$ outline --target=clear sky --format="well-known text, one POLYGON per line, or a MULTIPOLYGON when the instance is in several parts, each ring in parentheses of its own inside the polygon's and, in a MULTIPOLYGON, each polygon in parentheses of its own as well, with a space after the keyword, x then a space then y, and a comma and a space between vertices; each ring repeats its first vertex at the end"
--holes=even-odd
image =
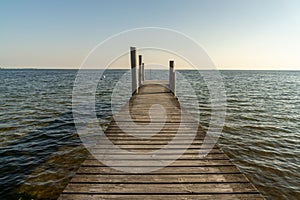
POLYGON ((31 0, 0 0, 0 66, 5 67, 69 68, 78 68, 85 57, 94 46, 108 37, 121 31, 134 28, 150 26, 168 28, 182 32, 196 40, 207 52, 219 69, 273 69, 300 70, 300 0, 294 0, 180 0, 108 0, 104 1, 96 0, 53 0, 49 1, 31 0))

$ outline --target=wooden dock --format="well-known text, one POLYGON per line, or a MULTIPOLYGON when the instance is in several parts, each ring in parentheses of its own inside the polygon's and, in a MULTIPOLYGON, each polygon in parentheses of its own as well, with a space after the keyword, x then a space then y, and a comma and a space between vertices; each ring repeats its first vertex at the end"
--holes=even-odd
MULTIPOLYGON (((102 163, 91 155, 88 156, 64 190, 59 199, 75 200, 80 199, 141 199, 145 200, 156 199, 229 199, 264 199, 252 183, 240 171, 216 145, 209 154, 203 159, 199 159, 199 150, 205 136, 205 133, 199 125, 195 138, 189 146, 179 158, 167 166, 151 172, 143 173, 130 173, 125 171, 115 169, 102 163)), ((126 106, 117 114, 119 120, 124 115, 123 122, 127 120, 125 112, 129 108, 132 119, 135 123, 147 125, 151 122, 148 111, 151 106, 158 103, 163 106, 166 112, 166 116, 165 121, 160 121, 162 116, 154 114, 154 122, 158 125, 163 124, 163 128, 156 134, 148 138, 140 138, 135 136, 141 136, 147 137, 151 131, 146 125, 144 128, 128 127, 127 131, 129 130, 136 135, 131 135, 119 128, 116 121, 112 120, 105 134, 113 143, 123 149, 133 152, 151 152, 164 147, 178 134, 175 148, 170 148, 167 154, 175 154, 181 151, 182 145, 187 140, 189 133, 188 127, 185 131, 178 133, 179 123, 184 123, 187 128, 190 122, 188 120, 182 122, 180 116, 182 114, 178 100, 170 89, 168 82, 162 82, 144 81, 142 86, 138 86, 138 94, 134 94, 126 106)), ((141 157, 137 156, 136 159, 132 159, 128 168, 132 168, 132 162, 139 166, 141 157)), ((147 167, 152 161, 147 159, 142 167, 147 167)), ((106 148, 106 146, 100 142, 96 149, 106 148)), ((120 163, 116 160, 111 163, 117 166, 120 163)), ((126 159, 126 155, 116 158, 126 159)), ((111 154, 115 154, 112 150, 111 154)))

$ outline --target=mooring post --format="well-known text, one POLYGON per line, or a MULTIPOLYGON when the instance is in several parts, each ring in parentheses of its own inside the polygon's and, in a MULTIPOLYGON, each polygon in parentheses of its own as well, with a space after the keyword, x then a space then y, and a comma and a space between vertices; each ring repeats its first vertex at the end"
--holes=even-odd
POLYGON ((176 84, 175 82, 176 80, 174 68, 174 62, 175 61, 171 60, 169 62, 169 84, 171 92, 173 92, 174 96, 175 94, 175 84, 176 84))
POLYGON ((171 90, 172 77, 173 73, 171 72, 173 72, 174 62, 175 61, 171 60, 169 62, 169 85, 171 90))
POLYGON ((136 64, 136 48, 134 47, 130 47, 131 63, 132 80, 132 95, 137 94, 138 94, 138 81, 137 83, 138 78, 136 64))
POLYGON ((144 83, 145 79, 145 74, 144 63, 142 63, 142 75, 141 80, 142 78, 142 83, 144 83))
POLYGON ((142 85, 142 55, 139 55, 139 77, 138 75, 139 82, 139 86, 137 87, 141 87, 142 85))
POLYGON ((172 83, 172 88, 174 96, 176 96, 176 72, 174 68, 173 73, 172 80, 173 78, 172 83))

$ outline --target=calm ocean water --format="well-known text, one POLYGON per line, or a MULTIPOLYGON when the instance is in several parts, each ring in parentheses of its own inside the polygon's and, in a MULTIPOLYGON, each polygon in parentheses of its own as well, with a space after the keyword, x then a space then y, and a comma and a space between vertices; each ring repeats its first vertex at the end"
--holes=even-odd
MULTIPOLYGON (((56 199, 87 154, 76 133, 72 113, 72 90, 77 71, 73 70, 12 70, 0 69, 0 199, 56 199)), ((222 148, 258 188, 264 196, 270 199, 300 199, 300 71, 221 71, 225 84, 227 96, 227 110, 226 123, 219 144, 222 148)), ((97 91, 96 112, 101 125, 105 127, 109 121, 111 114, 110 97, 114 86, 126 71, 122 70, 107 70, 105 74, 105 80, 100 83, 97 91)), ((198 95, 201 124, 206 129, 210 118, 210 110, 209 93, 202 78, 194 71, 179 71, 188 80, 198 95)), ((168 74, 154 71, 146 73, 146 79, 165 79, 168 74)), ((178 85, 178 95, 187 99, 190 97, 178 85)), ((86 71, 87 75, 94 72, 86 71)))

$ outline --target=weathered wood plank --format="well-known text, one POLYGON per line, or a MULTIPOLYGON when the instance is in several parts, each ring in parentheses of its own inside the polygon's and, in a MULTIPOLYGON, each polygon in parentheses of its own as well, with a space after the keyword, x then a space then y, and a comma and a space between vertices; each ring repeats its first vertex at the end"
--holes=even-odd
MULTIPOLYGON (((176 166, 180 167, 181 166, 185 167, 189 166, 193 167, 193 166, 197 167, 198 166, 234 166, 232 162, 228 160, 196 160, 192 159, 190 160, 177 160, 169 165, 170 166, 176 166)), ((92 166, 104 166, 101 162, 96 159, 92 160, 85 160, 81 166, 83 167, 92 166)), ((149 166, 153 161, 149 160, 145 160, 147 161, 143 161, 143 166, 148 164, 149 166), (149 164, 148 163, 149 161, 149 164)), ((140 160, 141 159, 138 159, 134 160, 128 161, 129 164, 134 163, 139 164, 138 160, 140 160)), ((114 166, 119 166, 119 164, 116 159, 116 162, 114 166)), ((121 156, 119 159, 123 159, 121 156)))
MULTIPOLYGON (((264 199, 250 182, 219 148, 216 144, 205 158, 199 158, 199 152, 205 136, 205 131, 199 126, 195 136, 194 118, 181 111, 179 102, 170 92, 166 82, 161 82, 164 86, 152 82, 145 81, 146 85, 138 89, 139 94, 132 97, 128 105, 124 106, 114 117, 104 134, 118 147, 131 152, 130 154, 116 151, 100 138, 99 142, 93 150, 93 155, 89 155, 65 189, 59 199, 70 199, 74 200, 91 199, 140 199, 144 200, 153 199, 198 199, 264 199), (132 167, 143 169, 145 167, 151 168, 153 163, 158 157, 162 160, 173 160, 172 155, 180 155, 178 159, 166 166, 150 173, 128 173, 132 167), (151 122, 153 126, 147 128, 150 122, 149 109, 152 105, 158 103, 164 106, 166 114, 166 119, 155 113, 151 122), (153 159, 146 158, 142 153, 148 152, 152 153, 166 146, 171 140, 174 144, 161 153, 153 154, 153 159), (95 158, 99 156, 111 165, 106 166, 95 158), (158 133, 153 135, 153 128, 161 128, 158 133), (120 122, 126 129, 125 133, 118 125, 120 122), (112 167, 121 167, 126 171, 119 171, 112 167), (129 110, 130 116, 123 114, 129 110), (135 124, 130 125, 131 119, 135 124), (185 116, 184 122, 180 119, 185 116), (103 150, 106 154, 103 158, 103 150), (188 149, 184 148, 188 144, 188 149), (179 131, 180 122, 181 126, 179 131)), ((209 145, 215 143, 215 138, 206 138, 209 145)), ((205 146, 209 150, 211 146, 205 146)))
MULTIPOLYGON (((130 152, 130 155, 135 155, 137 159, 143 159, 143 156, 137 157, 143 153, 148 152, 152 152, 154 156, 155 155, 159 155, 160 156, 162 155, 177 154, 175 155, 185 153, 185 151, 185 149, 181 148, 172 148, 164 149, 164 151, 158 152, 153 152, 158 150, 161 148, 146 148, 142 147, 140 148, 124 148, 124 150, 126 150, 130 152)), ((96 148, 92 150, 94 156, 105 151, 107 155, 121 154, 120 151, 117 150, 112 148, 96 148)), ((218 149, 212 149, 210 153, 211 154, 206 155, 206 157, 213 156, 213 154, 224 154, 218 149)), ((199 153, 197 154, 193 154, 193 159, 199 159, 199 153)), ((199 152, 199 148, 197 148, 191 149, 191 148, 187 150, 186 151, 191 150, 195 150, 199 152)), ((127 152, 125 155, 128 154, 127 152)), ((191 154, 192 153, 188 154, 191 155, 191 154)))
MULTIPOLYGON (((160 141, 152 141, 146 140, 148 141, 142 140, 143 141, 137 140, 123 140, 123 138, 119 138, 121 139, 110 140, 114 143, 122 148, 127 148, 123 146, 125 145, 128 146, 132 145, 136 146, 137 145, 141 145, 146 147, 150 147, 150 148, 158 146, 160 147, 163 145, 167 145, 171 139, 173 138, 170 138, 170 140, 160 141)), ((179 147, 188 144, 190 144, 190 141, 186 140, 175 140, 175 143, 174 141, 171 143, 179 147)), ((195 141, 192 143, 192 147, 197 148, 198 148, 204 143, 201 141, 195 141)), ((100 145, 99 144, 99 149, 100 148, 105 148, 104 146, 100 145)), ((213 141, 212 141, 208 144, 210 144, 214 145, 213 141)), ((96 147, 94 148, 98 148, 98 147, 96 147)))
POLYGON ((73 178, 69 183, 78 183, 82 182, 89 183, 108 183, 106 182, 115 183, 138 183, 136 182, 143 183, 149 183, 153 182, 158 183, 198 183, 202 182, 205 183, 228 182, 237 183, 244 182, 248 182, 247 178, 242 174, 187 174, 179 176, 175 175, 162 175, 148 174, 140 175, 142 174, 112 175, 107 175, 103 174, 99 175, 91 175, 85 174, 87 175, 78 175, 73 178))
POLYGON ((64 190, 65 193, 91 193, 89 194, 98 193, 122 193, 120 194, 129 193, 127 194, 135 193, 135 194, 139 193, 143 194, 147 193, 151 194, 155 193, 158 194, 173 193, 171 194, 206 193, 204 194, 211 193, 216 193, 214 194, 223 193, 248 193, 250 192, 257 193, 256 187, 255 189, 252 184, 248 183, 207 183, 203 184, 199 183, 187 184, 178 183, 172 184, 171 183, 167 184, 153 183, 137 184, 133 183, 116 184, 112 183, 100 184, 91 183, 85 184, 80 183, 76 184, 71 182, 64 190))
POLYGON ((205 200, 209 199, 214 200, 241 200, 239 199, 248 200, 260 200, 265 199, 259 194, 191 194, 187 195, 178 194, 174 195, 166 194, 167 195, 159 194, 150 194, 145 195, 145 194, 140 195, 136 194, 123 195, 113 194, 62 194, 59 199, 62 200, 88 200, 86 199, 93 200, 97 200, 101 199, 106 200, 106 199, 115 200, 121 200, 119 199, 126 200, 180 200, 205 200))
MULTIPOLYGON (((166 145, 164 144, 145 144, 141 145, 137 144, 118 144, 118 147, 124 149, 130 149, 134 150, 141 149, 160 149, 166 145)), ((178 143, 173 145, 169 147, 167 148, 169 149, 180 149, 186 146, 186 144, 178 144, 178 143)), ((93 149, 110 149, 111 147, 110 145, 102 144, 98 146, 93 149)), ((191 143, 190 148, 200 148, 200 145, 198 144, 192 144, 191 143)))
MULTIPOLYGON (((228 157, 223 153, 216 153, 212 154, 208 154, 205 158, 207 160, 213 160, 228 159, 228 157)), ((197 153, 195 153, 191 152, 193 153, 186 153, 180 156, 179 159, 185 160, 186 159, 199 159, 199 154, 197 153)), ((130 157, 126 154, 119 153, 115 153, 115 154, 110 152, 110 153, 106 155, 113 159, 119 158, 121 155, 123 160, 132 158, 130 157)), ((164 159, 165 159, 169 158, 169 154, 173 155, 175 153, 171 152, 170 153, 160 154, 160 156, 164 159), (165 157, 163 156, 166 155, 165 157)), ((131 155, 135 155, 135 158, 138 159, 142 160, 144 157, 145 156, 140 156, 137 152, 136 156, 133 152, 131 155)), ((91 155, 86 158, 88 159, 95 159, 94 156, 91 155)), ((97 153, 93 154, 96 156, 97 156, 97 153)))
MULTIPOLYGON (((202 173, 203 174, 205 173, 209 174, 213 173, 214 174, 219 173, 217 174, 228 173, 240 173, 240 171, 234 166, 230 166, 206 167, 200 166, 202 167, 173 167, 167 166, 167 167, 160 169, 156 171, 152 172, 152 174, 162 174, 160 173, 167 174, 198 174, 202 173)), ((77 173, 98 174, 104 173, 105 174, 121 174, 125 172, 118 171, 109 167, 103 166, 104 167, 100 167, 94 166, 96 167, 80 167, 77 173)), ((128 170, 132 168, 131 166, 129 167, 122 167, 125 169, 127 168, 128 170)))

